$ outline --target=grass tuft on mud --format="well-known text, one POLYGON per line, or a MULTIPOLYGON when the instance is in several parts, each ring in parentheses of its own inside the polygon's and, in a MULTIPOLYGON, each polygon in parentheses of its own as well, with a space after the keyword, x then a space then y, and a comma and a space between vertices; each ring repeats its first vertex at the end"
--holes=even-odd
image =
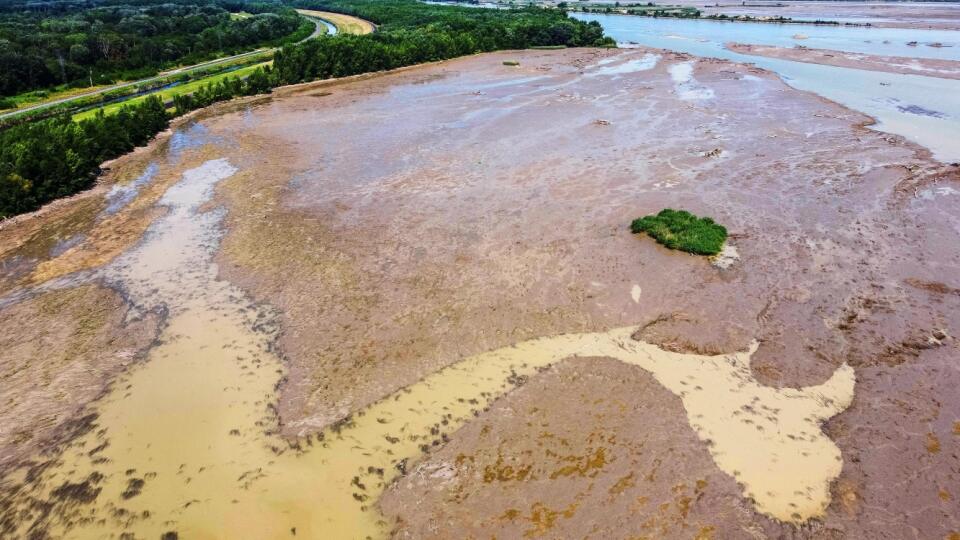
POLYGON ((666 247, 700 255, 714 255, 720 252, 727 237, 727 231, 725 227, 716 223, 710 218, 701 218, 683 210, 675 210, 667 208, 662 210, 657 215, 648 215, 634 220, 631 224, 631 230, 634 234, 644 232, 666 247))

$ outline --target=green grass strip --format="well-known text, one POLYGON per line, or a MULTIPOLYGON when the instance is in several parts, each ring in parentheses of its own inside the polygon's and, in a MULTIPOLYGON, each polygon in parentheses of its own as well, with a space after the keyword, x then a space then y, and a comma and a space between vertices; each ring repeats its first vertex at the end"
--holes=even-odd
POLYGON ((73 116, 73 121, 79 121, 96 116, 97 112, 102 109, 106 115, 117 113, 123 106, 141 103, 149 96, 158 96, 162 101, 166 102, 170 100, 176 95, 188 94, 194 92, 204 85, 218 82, 224 79, 234 77, 243 78, 254 72, 258 68, 267 66, 270 62, 263 62, 235 70, 198 79, 160 91, 113 103, 103 107, 92 109, 78 113, 73 116))

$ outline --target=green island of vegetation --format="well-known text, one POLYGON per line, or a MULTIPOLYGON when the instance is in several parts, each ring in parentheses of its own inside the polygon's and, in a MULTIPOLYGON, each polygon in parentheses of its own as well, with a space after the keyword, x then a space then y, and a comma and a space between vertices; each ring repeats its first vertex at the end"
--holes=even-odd
POLYGON ((701 218, 683 210, 675 210, 667 208, 662 210, 657 215, 648 215, 634 220, 631 224, 631 230, 634 234, 644 232, 666 247, 700 255, 717 255, 722 249, 727 237, 727 231, 725 227, 716 223, 710 218, 701 218))

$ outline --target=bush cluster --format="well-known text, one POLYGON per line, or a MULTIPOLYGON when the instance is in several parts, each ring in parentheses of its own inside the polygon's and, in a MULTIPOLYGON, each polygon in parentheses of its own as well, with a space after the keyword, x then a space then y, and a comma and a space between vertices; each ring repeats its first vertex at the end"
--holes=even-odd
POLYGON ((715 255, 721 251, 728 235, 726 228, 716 223, 710 218, 700 218, 684 210, 675 210, 667 208, 654 215, 648 215, 634 220, 631 224, 631 232, 636 233, 644 232, 666 247, 700 255, 715 255))

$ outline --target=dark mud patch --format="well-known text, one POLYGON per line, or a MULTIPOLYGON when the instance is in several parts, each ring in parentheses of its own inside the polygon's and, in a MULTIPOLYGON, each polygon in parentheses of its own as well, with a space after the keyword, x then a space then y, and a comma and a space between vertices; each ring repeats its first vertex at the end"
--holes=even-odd
POLYGON ((711 332, 715 327, 697 319, 695 315, 676 312, 657 316, 653 320, 642 325, 632 337, 636 340, 655 344, 667 351, 707 355, 719 355, 733 351, 746 349, 752 339, 745 330, 733 327, 723 328, 716 332, 711 332))
POLYGON ((904 282, 912 287, 939 295, 960 295, 960 288, 953 287, 938 281, 929 281, 916 278, 907 278, 904 282))

